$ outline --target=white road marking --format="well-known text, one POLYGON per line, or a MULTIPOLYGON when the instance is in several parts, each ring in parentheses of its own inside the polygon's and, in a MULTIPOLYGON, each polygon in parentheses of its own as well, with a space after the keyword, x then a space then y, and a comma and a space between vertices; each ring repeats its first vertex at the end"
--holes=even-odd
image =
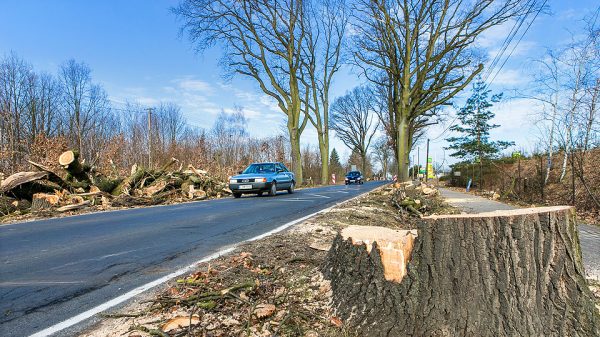
POLYGON ((330 199, 331 197, 318 194, 310 194, 308 195, 314 196, 319 198, 323 198, 330 199))
POLYGON ((294 199, 273 199, 273 201, 293 202, 299 201, 300 202, 312 202, 317 200, 315 199, 301 199, 298 198, 294 199))
POLYGON ((197 264, 209 261, 231 252, 236 249, 239 244, 246 242, 255 241, 266 237, 284 230, 294 225, 312 217, 326 212, 339 205, 361 196, 369 192, 369 190, 354 197, 337 203, 329 207, 289 222, 263 234, 254 237, 245 241, 239 242, 228 248, 223 249, 200 260, 151 282, 145 284, 115 298, 59 323, 49 327, 31 335, 30 337, 42 337, 49 336, 72 326, 128 300, 169 280, 191 271, 195 268, 197 264))

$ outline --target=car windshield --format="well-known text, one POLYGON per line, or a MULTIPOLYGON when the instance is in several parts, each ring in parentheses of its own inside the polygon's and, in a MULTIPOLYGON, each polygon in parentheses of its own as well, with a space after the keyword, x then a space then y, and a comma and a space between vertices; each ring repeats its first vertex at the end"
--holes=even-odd
POLYGON ((270 173, 274 173, 275 171, 275 165, 273 164, 253 164, 246 168, 243 172, 243 174, 251 174, 270 173))
POLYGON ((347 176, 360 176, 360 172, 356 171, 352 171, 348 173, 347 176))

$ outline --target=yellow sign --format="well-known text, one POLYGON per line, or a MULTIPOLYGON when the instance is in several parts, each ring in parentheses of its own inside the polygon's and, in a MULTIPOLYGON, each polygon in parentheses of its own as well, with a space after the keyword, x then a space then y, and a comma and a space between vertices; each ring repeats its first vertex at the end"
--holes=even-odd
POLYGON ((427 163, 427 175, 428 179, 434 179, 435 177, 435 175, 433 167, 432 158, 428 158, 427 163))

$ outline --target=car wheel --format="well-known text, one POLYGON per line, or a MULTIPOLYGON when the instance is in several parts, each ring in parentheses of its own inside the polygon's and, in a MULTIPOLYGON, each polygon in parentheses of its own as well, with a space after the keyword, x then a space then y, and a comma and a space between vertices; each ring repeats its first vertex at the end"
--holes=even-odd
POLYGON ((239 198, 243 195, 241 193, 233 193, 234 198, 239 198))
POLYGON ((292 181, 290 186, 287 190, 289 194, 293 194, 295 189, 295 182, 292 181))
POLYGON ((274 181, 271 185, 271 187, 269 191, 269 196, 275 196, 277 193, 277 187, 275 182, 274 181))

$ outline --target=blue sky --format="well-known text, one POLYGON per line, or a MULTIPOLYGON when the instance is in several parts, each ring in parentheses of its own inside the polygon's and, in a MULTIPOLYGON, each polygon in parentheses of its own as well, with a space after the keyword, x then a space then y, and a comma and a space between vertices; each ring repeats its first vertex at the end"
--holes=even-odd
MULTIPOLYGON (((211 126, 217 113, 222 109, 228 110, 237 105, 243 106, 247 115, 251 134, 259 136, 271 135, 280 131, 284 116, 272 101, 262 94, 251 81, 240 79, 225 83, 218 65, 220 51, 214 48, 203 55, 197 55, 185 37, 179 35, 179 24, 168 8, 177 4, 177 0, 101 0, 94 1, 70 0, 0 0, 0 56, 13 51, 33 65, 35 69, 54 73, 62 62, 71 58, 87 63, 93 70, 93 79, 104 86, 113 102, 118 106, 127 100, 153 106, 160 101, 172 101, 178 103, 191 124, 206 128, 211 126)), ((597 1, 590 0, 580 1, 550 0, 552 15, 539 16, 491 88, 497 92, 526 87, 532 76, 528 71, 531 61, 542 56, 546 48, 556 46, 569 40, 571 31, 576 32, 583 14, 598 6, 597 1)), ((497 123, 503 125, 492 134, 498 138, 515 140, 520 148, 531 150, 536 140, 534 130, 527 125, 535 108, 528 100, 511 100, 496 107, 497 123)), ((363 81, 347 67, 336 80, 332 95, 337 96, 363 81)), ((510 29, 509 24, 487 33, 482 42, 492 57, 510 29)), ((445 134, 432 144, 431 154, 438 159, 444 156, 442 139, 450 135, 445 134)), ((428 134, 432 139, 440 136, 446 125, 432 128, 428 134)), ((315 143, 314 130, 307 130, 303 136, 304 143, 315 143)), ((345 157, 350 152, 336 139, 333 144, 345 157)))

